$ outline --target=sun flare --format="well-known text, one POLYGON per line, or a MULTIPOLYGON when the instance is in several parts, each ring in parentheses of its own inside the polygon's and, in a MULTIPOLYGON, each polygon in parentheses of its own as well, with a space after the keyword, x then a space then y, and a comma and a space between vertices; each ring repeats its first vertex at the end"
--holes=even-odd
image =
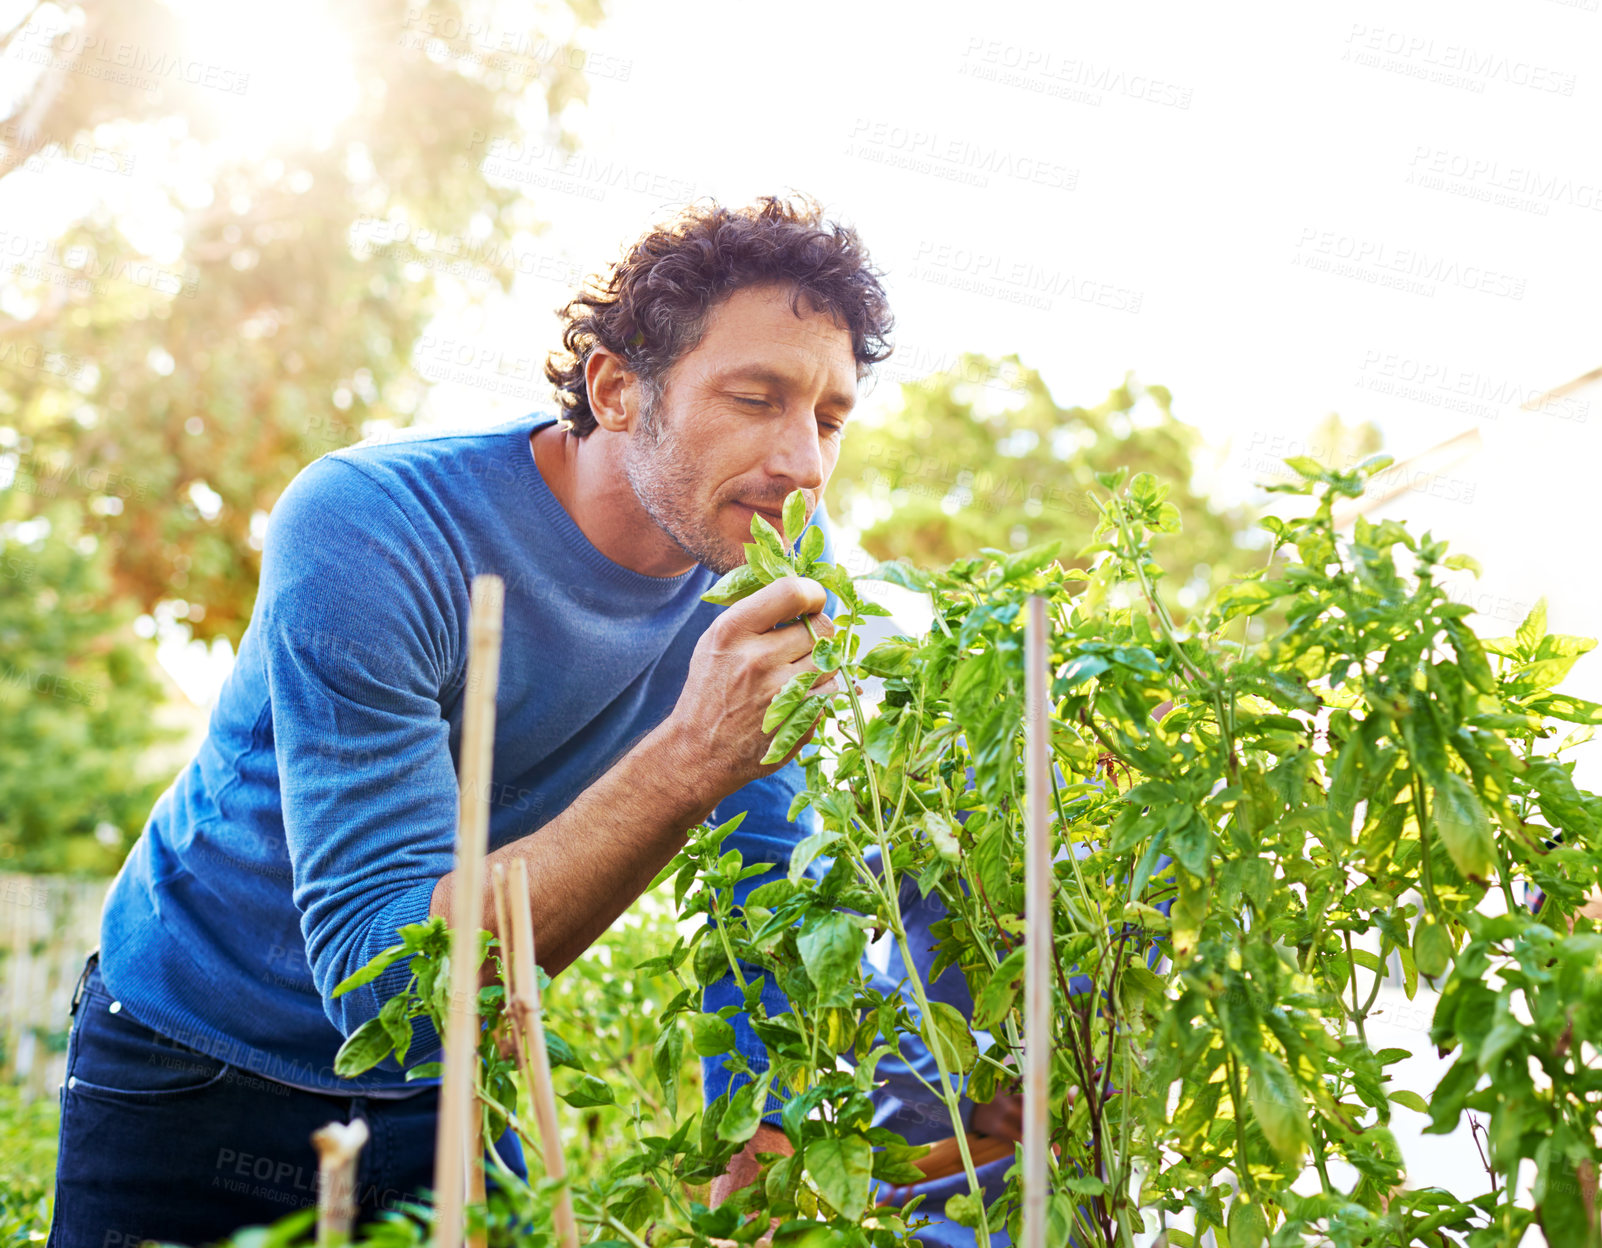
POLYGON ((330 9, 314 0, 280 0, 269 6, 217 3, 213 0, 168 0, 185 24, 187 53, 213 71, 208 80, 217 84, 218 107, 232 139, 243 149, 260 151, 324 139, 354 108, 358 94, 352 40, 330 9))

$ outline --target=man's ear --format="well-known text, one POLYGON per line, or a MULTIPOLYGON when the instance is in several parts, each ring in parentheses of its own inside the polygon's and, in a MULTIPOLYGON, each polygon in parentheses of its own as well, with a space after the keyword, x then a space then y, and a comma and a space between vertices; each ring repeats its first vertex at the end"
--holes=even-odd
POLYGON ((639 409, 640 395, 636 376, 628 371, 620 357, 603 347, 596 345, 586 363, 585 375, 591 411, 599 427, 613 433, 631 432, 639 409))

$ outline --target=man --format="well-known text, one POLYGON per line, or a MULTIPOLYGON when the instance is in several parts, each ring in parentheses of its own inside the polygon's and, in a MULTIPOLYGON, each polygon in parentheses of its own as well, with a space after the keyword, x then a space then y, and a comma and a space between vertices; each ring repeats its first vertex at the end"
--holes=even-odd
MULTIPOLYGON (((364 1219, 431 1182, 437 1081, 407 1083, 392 1061, 347 1082, 331 1072, 338 1044, 409 979, 406 964, 337 999, 332 988, 394 940, 397 927, 450 913, 470 579, 481 571, 505 577, 506 603, 490 816, 490 862, 527 861, 540 963, 554 976, 581 954, 647 886, 698 822, 748 812, 728 843, 751 861, 785 862, 802 830, 784 818, 802 780, 793 758, 764 767, 763 711, 782 683, 812 663, 803 614, 828 633, 825 592, 817 582, 788 577, 726 610, 699 601, 718 576, 741 563, 753 513, 782 526, 782 500, 803 489, 814 521, 861 378, 886 355, 891 312, 855 231, 824 221, 816 203, 763 199, 750 210, 696 209, 644 235, 612 269, 565 308, 564 353, 547 366, 566 420, 523 420, 480 433, 426 433, 324 455, 294 480, 272 512, 253 617, 198 754, 162 797, 107 897, 98 958, 90 957, 73 1011, 51 1248, 101 1248, 146 1237, 198 1244, 313 1200, 312 1129, 361 1116, 372 1131, 356 1181, 364 1219)), ((781 1131, 764 1125, 717 1188, 749 1180, 757 1151, 788 1151, 781 1131)), ((438 1050, 431 1028, 417 1027, 409 1062, 438 1050)), ((740 1046, 760 1067, 762 1047, 744 1026, 740 1046)))

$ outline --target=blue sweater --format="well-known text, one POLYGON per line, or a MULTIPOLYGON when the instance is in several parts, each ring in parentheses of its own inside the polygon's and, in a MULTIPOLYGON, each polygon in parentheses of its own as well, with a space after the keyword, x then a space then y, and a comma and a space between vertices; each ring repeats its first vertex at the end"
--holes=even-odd
MULTIPOLYGON (((392 1059, 352 1081, 335 1076, 332 1061, 343 1039, 407 983, 409 963, 396 964, 372 984, 335 998, 331 989, 396 939, 397 927, 426 920, 435 882, 453 868, 470 583, 480 571, 502 575, 506 591, 489 833, 491 850, 539 831, 673 709, 697 640, 722 609, 699 600, 717 577, 701 564, 672 579, 646 576, 609 561, 586 538, 538 474, 529 433, 555 418, 526 417, 485 431, 420 432, 327 454, 298 474, 277 503, 268 525, 255 610, 198 752, 159 800, 107 897, 102 926, 102 977, 130 1015, 154 1030, 256 1074, 317 1092, 409 1095, 438 1080, 406 1082, 392 1059)), ((804 778, 795 762, 726 798, 712 819, 749 812, 727 843, 749 862, 784 864, 812 818, 785 819, 804 778)), ((742 1017, 735 1022, 742 1052, 760 1069, 764 1052, 742 1017)), ((418 1025, 409 1064, 439 1049, 431 1027, 418 1025)), ((739 1000, 730 979, 708 995, 708 1009, 739 1000)), ((712 1096, 729 1075, 709 1064, 712 1096)))

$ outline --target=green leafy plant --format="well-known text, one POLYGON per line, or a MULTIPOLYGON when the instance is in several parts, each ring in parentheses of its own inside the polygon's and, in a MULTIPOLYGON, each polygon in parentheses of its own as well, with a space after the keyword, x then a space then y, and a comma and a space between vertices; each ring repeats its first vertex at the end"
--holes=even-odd
MULTIPOLYGON (((731 826, 697 828, 667 872, 679 917, 712 919, 635 969, 676 986, 650 1028, 650 1114, 605 1170, 574 1190, 579 1220, 602 1242, 676 1244, 819 1241, 881 1248, 911 1242, 926 1211, 873 1205, 872 1182, 916 1183, 923 1149, 872 1123, 877 1064, 913 1036, 939 1068, 926 1091, 950 1116, 970 1190, 943 1210, 985 1242, 1021 1228, 1019 1175, 987 1206, 961 1127, 960 1097, 984 1101, 1014 1086, 1022 1041, 1021 940, 1049 930, 1056 970, 1048 1109, 1054 1241, 1127 1246, 1160 1229, 1171 1244, 1288 1245, 1512 1245, 1536 1225, 1552 1244, 1596 1245, 1597 1077, 1590 1064, 1602 1039, 1602 935, 1583 907, 1598 882, 1600 799, 1576 787, 1567 755, 1602 719, 1602 708, 1556 690, 1591 641, 1548 634, 1540 607, 1508 638, 1478 639, 1440 582, 1473 562, 1389 520, 1338 532, 1333 509, 1389 461, 1377 458, 1344 472, 1292 459, 1305 515, 1266 519, 1268 558, 1183 622, 1166 607, 1150 542, 1179 523, 1164 487, 1148 474, 1104 473, 1088 570, 1063 569, 1053 546, 960 559, 938 574, 891 563, 876 574, 929 593, 934 621, 926 637, 895 636, 859 654, 859 626, 878 610, 808 536, 794 552, 757 516, 746 561, 708 595, 730 603, 787 574, 814 576, 838 597, 834 635, 814 638, 815 667, 841 676, 839 693, 815 694, 816 674, 786 684, 764 724, 781 758, 822 718, 795 807, 818 817, 783 874, 736 902, 738 885, 772 868, 721 848, 731 826), (1023 915, 1023 616, 1033 595, 1048 601, 1054 874, 1051 915, 1023 915), (1428 1039, 1454 1062, 1427 1094, 1394 1086, 1389 1072, 1409 1051, 1373 1045, 1385 964, 1395 958, 1409 998, 1425 980, 1441 990, 1428 1039), (1390 1121, 1397 1112, 1428 1114, 1431 1132, 1450 1132, 1469 1111, 1485 1117, 1485 1176, 1460 1192, 1410 1188, 1390 1121), (903 906, 915 894, 944 904, 930 979, 954 966, 973 992, 973 1018, 931 998, 915 968, 899 993, 878 992, 862 965, 870 937, 888 934, 914 969, 903 906), (780 1095, 791 1156, 765 1154, 761 1179, 713 1210, 697 1198, 756 1130, 770 1087, 780 1095), (734 1045, 733 1009, 703 1013, 698 991, 732 974, 769 1064, 755 1071, 734 1045), (738 1076, 734 1092, 698 1108, 681 1094, 689 1053, 720 1059, 738 1076), (763 981, 784 990, 790 1009, 767 1014, 763 981), (1534 1203, 1517 1198, 1520 1166, 1534 1172, 1534 1203), (857 688, 868 677, 883 681, 876 707, 857 688)), ((444 927, 425 924, 379 960, 412 956, 413 986, 346 1045, 353 1062, 400 1051, 414 1016, 440 1017, 444 927)), ((498 1049, 499 993, 482 993, 485 1126, 526 1124, 498 1049)), ((506 1229, 504 1242, 545 1243, 538 1184, 518 1205, 534 1230, 506 1229)), ((568 1096, 616 1097, 601 1066, 568 1096)), ((799 496, 786 504, 785 532, 801 531, 799 496)))

